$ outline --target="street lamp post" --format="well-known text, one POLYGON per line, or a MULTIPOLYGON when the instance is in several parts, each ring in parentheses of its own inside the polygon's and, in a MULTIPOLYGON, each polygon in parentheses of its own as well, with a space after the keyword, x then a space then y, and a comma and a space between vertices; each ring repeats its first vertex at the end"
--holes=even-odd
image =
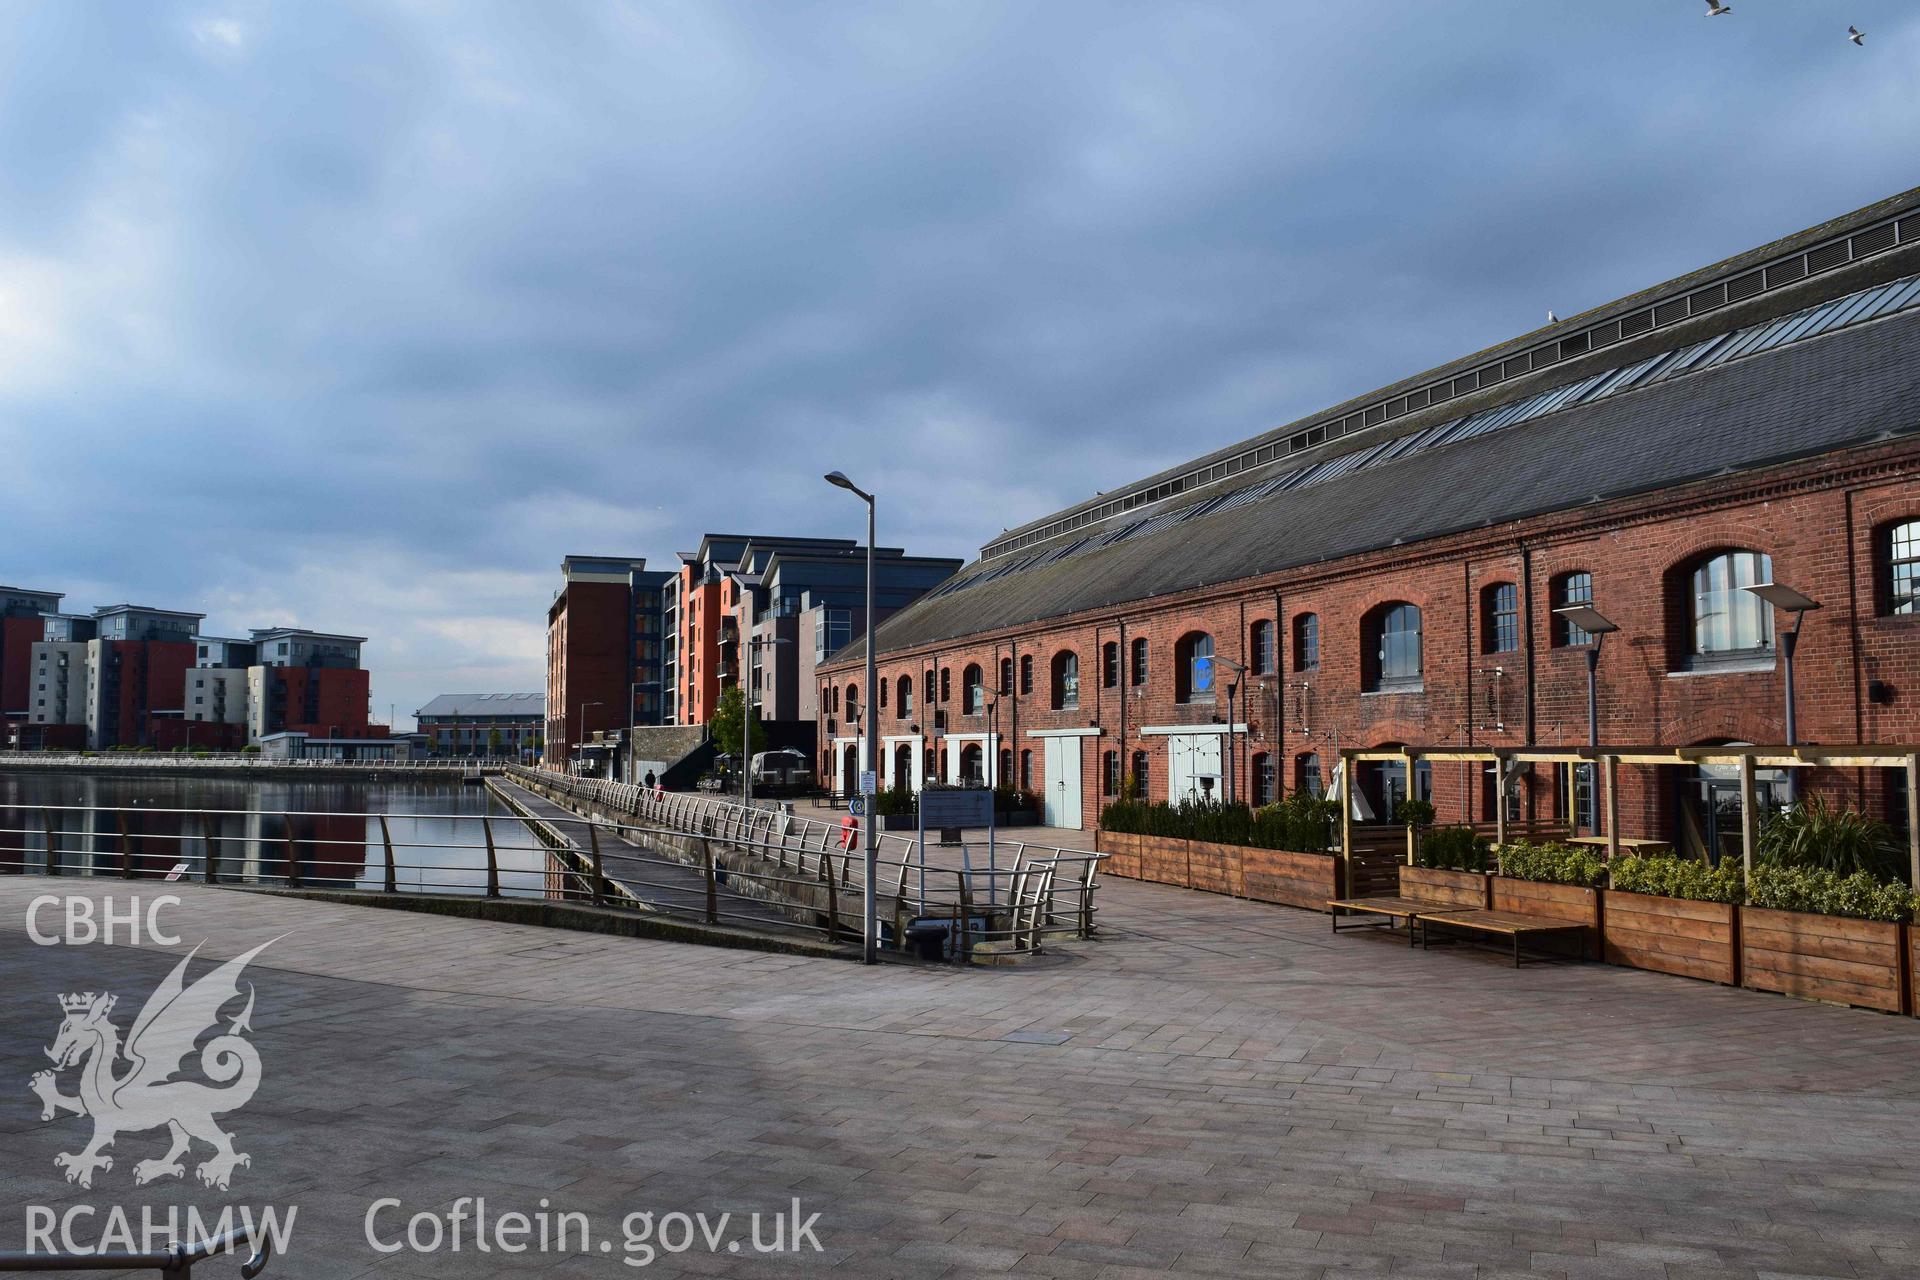
POLYGON ((1587 694, 1589 746, 1599 747, 1599 740, 1597 707, 1597 668, 1605 636, 1619 630, 1618 626, 1609 620, 1590 604, 1575 604, 1554 609, 1554 613, 1592 637, 1592 642, 1587 648, 1587 694))
POLYGON ((1248 668, 1243 664, 1233 660, 1216 656, 1213 660, 1216 665, 1227 668, 1236 678, 1227 685, 1228 714, 1226 727, 1227 753, 1225 787, 1227 804, 1233 803, 1237 790, 1237 746, 1234 715, 1235 699, 1239 689, 1239 680, 1243 678, 1248 668))
MULTIPOLYGON (((574 754, 578 754, 577 749, 585 740, 586 731, 585 718, 585 712, 588 707, 606 705, 603 701, 593 700, 579 703, 579 724, 577 734, 572 745, 575 749, 574 754)), ((577 766, 573 771, 578 772, 577 766)))
MULTIPOLYGON (((1588 602, 1556 608, 1553 613, 1592 636, 1586 653, 1588 742, 1589 748, 1599 748, 1599 737, 1597 703, 1597 669, 1605 637, 1620 629, 1588 602)), ((1571 827, 1578 829, 1579 815, 1576 807, 1571 827)), ((1588 781, 1590 798, 1594 784, 1590 773, 1588 781)), ((1608 773, 1610 798, 1613 773, 1608 773)))
POLYGON ((1807 613, 1821 607, 1820 603, 1792 588, 1778 583, 1751 584, 1745 589, 1777 609, 1792 614, 1794 621, 1792 628, 1781 635, 1784 664, 1784 708, 1786 745, 1797 746, 1797 731, 1795 673, 1795 658, 1800 631, 1807 613))
POLYGON ((741 686, 743 697, 742 753, 743 761, 743 808, 751 810, 752 804, 752 776, 751 729, 756 704, 749 681, 753 653, 761 649, 793 643, 785 637, 764 638, 759 636, 749 636, 745 666, 750 670, 742 672, 741 686))
MULTIPOLYGON (((1795 659, 1800 632, 1807 613, 1821 607, 1820 603, 1793 588, 1774 582, 1748 585, 1745 589, 1775 608, 1790 613, 1794 619, 1792 628, 1781 633, 1781 646, 1784 662, 1784 727, 1786 746, 1798 746, 1795 670, 1795 659)), ((1797 790, 1797 771, 1791 769, 1786 772, 1786 801, 1791 802, 1797 790)))
MULTIPOLYGON (((865 728, 868 769, 877 769, 878 751, 878 720, 873 701, 877 684, 874 638, 876 605, 874 575, 876 504, 875 496, 859 488, 842 472, 836 470, 823 477, 832 485, 845 489, 866 502, 868 510, 865 597, 865 672, 863 705, 866 709, 865 728)), ((877 920, 875 890, 877 859, 877 820, 870 801, 864 818, 865 838, 863 889, 863 960, 870 964, 877 962, 877 920)))

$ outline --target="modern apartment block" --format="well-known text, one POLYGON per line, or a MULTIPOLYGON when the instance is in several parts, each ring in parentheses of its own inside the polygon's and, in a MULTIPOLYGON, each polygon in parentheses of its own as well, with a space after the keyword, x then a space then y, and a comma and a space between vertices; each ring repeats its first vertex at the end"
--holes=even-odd
MULTIPOLYGON (((814 667, 865 626, 865 546, 852 540, 750 535, 708 534, 695 552, 680 553, 681 566, 668 595, 667 616, 675 632, 668 671, 679 724, 706 724, 722 691, 739 683, 743 670, 763 718, 774 723, 811 724, 815 718, 814 667)), ((890 616, 951 576, 962 564, 957 558, 907 556, 901 548, 875 549, 875 589, 877 617, 890 616)))
POLYGON ((20 716, 6 716, 8 745, 34 747, 235 749, 287 731, 341 739, 386 738, 389 727, 370 723, 368 673, 359 667, 362 638, 287 627, 255 629, 246 640, 197 634, 204 614, 128 604, 101 607, 89 614, 59 612, 60 594, 0 590, 0 675, 26 686, 20 716))
POLYGON ((547 671, 543 759, 564 768, 582 745, 596 739, 591 750, 609 750, 630 726, 663 724, 667 697, 664 590, 670 574, 647 570, 644 558, 568 555, 561 564, 563 582, 547 612, 547 671))
MULTIPOLYGON (((1920 189, 1380 388, 1039 518, 987 541, 976 562, 880 627, 877 689, 866 690, 858 639, 819 676, 824 773, 849 790, 864 759, 863 716, 878 716, 884 783, 917 787, 930 776, 1012 782, 1042 794, 1047 822, 1086 827, 1127 788, 1159 801, 1228 793, 1257 804, 1329 784, 1340 750, 1411 746, 1578 747, 1587 744, 1587 663, 1597 640, 1554 611, 1589 604, 1617 628, 1598 654, 1598 740, 1663 747, 1785 742, 1783 634, 1797 624, 1747 587, 1775 583, 1815 600, 1797 636, 1798 741, 1913 744, 1920 738, 1920 189)), ((1592 765, 1529 766, 1513 773, 1367 764, 1347 792, 1376 817, 1409 793, 1432 797, 1443 821, 1531 818, 1594 830, 1598 791, 1592 765)), ((1719 765, 1621 776, 1622 830, 1711 855, 1739 846, 1742 784, 1719 765)), ((1908 805, 1901 771, 1818 770, 1805 783, 1904 826, 1908 805)), ((1762 769, 1751 790, 1764 806, 1786 795, 1785 778, 1762 769)))
POLYGON ((0 586, 0 724, 22 725, 30 721, 33 699, 33 646, 43 639, 43 614, 58 612, 64 594, 0 586))
POLYGON ((439 695, 415 712, 419 731, 427 737, 430 753, 440 756, 473 756, 502 755, 520 758, 540 745, 545 731, 545 697, 538 693, 469 693, 439 695))

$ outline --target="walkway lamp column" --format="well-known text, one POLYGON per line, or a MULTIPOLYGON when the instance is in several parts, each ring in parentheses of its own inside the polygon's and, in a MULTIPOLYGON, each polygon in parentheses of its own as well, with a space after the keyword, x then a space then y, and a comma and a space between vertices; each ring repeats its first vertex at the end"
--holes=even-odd
MULTIPOLYGON (((1609 620, 1588 602, 1557 608, 1552 612, 1592 637, 1586 651, 1588 746, 1596 749, 1600 746, 1597 705, 1597 670, 1605 636, 1619 630, 1618 626, 1609 620)), ((1578 815, 1576 810, 1573 828, 1578 828, 1578 815)), ((1609 794, 1609 809, 1613 799, 1609 794)))
POLYGON ((1619 630, 1618 626, 1609 620, 1590 604, 1576 604, 1555 609, 1553 612, 1573 626, 1589 634, 1593 640, 1587 648, 1587 679, 1588 741, 1590 747, 1599 747, 1596 680, 1598 664, 1605 636, 1619 630))
MULTIPOLYGON (((851 492, 868 505, 865 607, 865 675, 862 704, 866 708, 865 731, 868 769, 878 770, 878 716, 873 709, 877 680, 874 636, 876 608, 874 569, 876 503, 874 495, 861 489, 842 472, 835 470, 824 477, 828 483, 851 492)), ((875 890, 877 863, 877 819, 870 799, 866 804, 863 873, 863 960, 869 964, 877 963, 877 920, 875 890)))
POLYGON ((752 809, 752 776, 751 730, 756 703, 749 682, 754 653, 761 649, 793 643, 784 637, 765 638, 756 635, 749 638, 745 665, 750 669, 742 673, 741 686, 743 694, 742 756, 743 760, 743 809, 752 809))
MULTIPOLYGON (((1781 634, 1781 650, 1784 661, 1784 727, 1786 746, 1798 746, 1795 670, 1795 659, 1801 628, 1807 613, 1821 607, 1820 603, 1792 588, 1776 582, 1749 585, 1745 589, 1776 609, 1793 615, 1793 626, 1781 634)), ((1787 800, 1790 804, 1798 791, 1797 770, 1788 769, 1786 782, 1787 800)))
MULTIPOLYGON (((579 722, 578 731, 573 744, 574 754, 577 758, 579 746, 584 743, 586 735, 585 716, 586 709, 591 706, 602 706, 607 705, 602 701, 584 701, 579 704, 579 722)), ((578 770, 570 759, 570 770, 577 774, 578 770)))
POLYGON ((1240 684, 1248 669, 1245 664, 1217 656, 1213 660, 1215 665, 1227 668, 1236 677, 1227 685, 1227 698, 1228 710, 1226 730, 1227 756, 1225 770, 1225 797, 1228 804, 1234 803, 1237 792, 1237 747, 1235 731, 1235 700, 1240 684))

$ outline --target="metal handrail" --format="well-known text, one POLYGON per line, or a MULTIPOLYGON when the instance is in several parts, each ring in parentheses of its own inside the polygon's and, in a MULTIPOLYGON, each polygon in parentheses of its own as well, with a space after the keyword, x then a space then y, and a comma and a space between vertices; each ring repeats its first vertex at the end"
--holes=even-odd
MULTIPOLYGON (((25 1252, 0 1252, 0 1271, 12 1272, 159 1270, 164 1280, 190 1280, 193 1265, 228 1251, 252 1235, 247 1227, 236 1227, 219 1236, 195 1242, 176 1242, 165 1250, 72 1255, 25 1252)), ((253 1280, 263 1272, 272 1255, 271 1237, 263 1235, 240 1271, 245 1280, 253 1280)))

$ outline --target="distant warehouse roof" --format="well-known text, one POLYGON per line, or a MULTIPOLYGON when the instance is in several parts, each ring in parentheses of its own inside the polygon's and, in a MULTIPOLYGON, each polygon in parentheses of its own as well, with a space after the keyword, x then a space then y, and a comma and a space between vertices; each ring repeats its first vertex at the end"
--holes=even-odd
POLYGON ((539 716, 544 714, 545 696, 539 693, 457 693, 439 695, 417 711, 415 716, 455 717, 492 716, 539 716))
MULTIPOLYGON (((1476 397, 1459 416, 1423 414, 1401 433, 1381 432, 1342 452, 1274 463, 1142 507, 1013 551, 994 551, 880 626, 877 643, 883 652, 1207 586, 1920 432, 1920 277, 1910 275, 1716 333, 1664 350, 1622 349, 1622 363, 1603 368, 1585 360, 1560 385, 1529 377, 1505 399, 1476 397)), ((860 652, 858 641, 835 660, 860 652)))

